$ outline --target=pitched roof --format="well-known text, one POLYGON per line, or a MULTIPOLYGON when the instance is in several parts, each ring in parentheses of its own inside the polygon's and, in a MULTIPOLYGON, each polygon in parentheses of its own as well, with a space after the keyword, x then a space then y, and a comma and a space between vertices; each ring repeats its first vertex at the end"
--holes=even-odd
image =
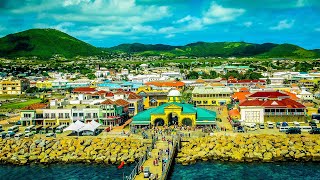
POLYGON ((46 108, 48 105, 43 103, 35 103, 37 104, 32 104, 26 107, 22 108, 22 110, 33 110, 46 108))
POLYGON ((145 85, 152 85, 160 87, 182 87, 186 84, 184 82, 178 81, 153 81, 145 83, 145 85))
POLYGON ((239 104, 241 105, 238 106, 256 106, 269 107, 286 108, 304 108, 306 107, 302 104, 291 99, 287 98, 286 99, 278 100, 264 100, 266 101, 260 100, 247 100, 239 104))
POLYGON ((249 96, 247 97, 252 98, 272 98, 285 97, 289 97, 289 95, 276 91, 272 91, 268 92, 264 91, 262 92, 256 92, 252 94, 249 96))
POLYGON ((115 103, 115 102, 109 99, 108 99, 104 101, 99 104, 110 105, 114 105, 115 103))
POLYGON ((75 88, 72 92, 86 93, 89 92, 95 92, 95 88, 87 87, 77 87, 79 88, 75 88))
POLYGON ((108 97, 113 97, 115 95, 111 92, 107 92, 106 95, 108 97))
POLYGON ((240 116, 240 111, 239 113, 238 109, 233 109, 228 112, 229 116, 232 116, 230 117, 235 116, 240 116))
POLYGON ((239 92, 249 92, 249 89, 245 87, 243 87, 239 89, 239 92))
POLYGON ((233 99, 240 100, 238 101, 244 100, 248 97, 246 96, 252 93, 248 92, 235 92, 232 96, 233 99))
POLYGON ((119 106, 128 106, 130 103, 128 101, 121 99, 119 99, 114 102, 119 106))
POLYGON ((293 100, 298 100, 299 99, 296 94, 286 91, 283 92, 291 97, 289 98, 293 100))
POLYGON ((140 96, 135 93, 129 93, 128 99, 141 99, 141 96, 140 96))

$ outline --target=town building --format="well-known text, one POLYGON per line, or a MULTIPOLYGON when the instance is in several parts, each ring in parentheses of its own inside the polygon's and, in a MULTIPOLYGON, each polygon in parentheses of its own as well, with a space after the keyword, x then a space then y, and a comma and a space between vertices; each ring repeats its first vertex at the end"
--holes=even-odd
POLYGON ((168 103, 163 104, 157 107, 146 110, 134 116, 131 125, 136 126, 145 126, 152 125, 161 126, 176 125, 183 126, 181 125, 192 126, 200 126, 207 125, 212 126, 216 124, 216 112, 212 111, 202 108, 197 108, 190 104, 183 103, 181 100, 181 93, 177 90, 173 90, 168 93, 168 103))
POLYGON ((276 91, 272 91, 268 92, 264 92, 257 92, 247 96, 247 100, 246 100, 239 104, 240 111, 241 117, 241 121, 246 122, 263 123, 268 121, 275 122, 291 122, 296 121, 300 122, 305 121, 305 111, 306 107, 302 104, 289 98, 291 97, 284 93, 276 91))
POLYGON ((143 105, 144 109, 148 109, 150 108, 159 106, 168 102, 167 96, 168 94, 168 90, 157 87, 146 86, 142 86, 141 88, 140 86, 136 92, 139 96, 143 98, 143 105))
POLYGON ((219 86, 206 86, 204 87, 195 87, 193 91, 192 92, 192 101, 194 105, 199 106, 218 106, 225 105, 231 103, 231 96, 232 92, 230 88, 229 87, 219 86))
POLYGON ((10 78, 12 79, 8 79, 2 80, 0 82, 0 94, 4 94, 15 95, 23 94, 27 88, 28 89, 30 87, 30 83, 29 80, 25 79, 16 79, 10 78))

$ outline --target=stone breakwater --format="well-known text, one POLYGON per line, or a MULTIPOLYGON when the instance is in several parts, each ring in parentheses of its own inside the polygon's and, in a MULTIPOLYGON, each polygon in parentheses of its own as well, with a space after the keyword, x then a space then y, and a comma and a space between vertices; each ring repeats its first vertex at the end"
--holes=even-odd
POLYGON ((240 162, 248 162, 259 161, 264 162, 287 161, 320 161, 320 136, 316 135, 246 135, 226 136, 220 135, 222 136, 215 136, 191 139, 190 142, 182 143, 181 152, 179 152, 176 158, 176 162, 186 165, 193 163, 200 160, 204 161, 213 160, 240 162))
POLYGON ((108 138, 91 138, 81 139, 68 137, 68 138, 60 138, 55 139, 51 138, 35 139, 22 139, 18 140, 12 139, 0 139, 0 162, 21 165, 32 163, 41 163, 45 164, 54 163, 95 163, 114 164, 118 164, 123 161, 126 163, 132 163, 142 157, 147 148, 147 144, 145 144, 140 140, 136 139, 108 138))

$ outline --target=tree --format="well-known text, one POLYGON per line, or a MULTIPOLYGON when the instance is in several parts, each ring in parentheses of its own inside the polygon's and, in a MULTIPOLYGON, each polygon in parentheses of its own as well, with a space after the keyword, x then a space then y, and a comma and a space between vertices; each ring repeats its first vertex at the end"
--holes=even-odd
POLYGON ((93 73, 89 73, 88 75, 87 73, 87 78, 91 80, 95 79, 96 77, 93 73))
POLYGON ((284 84, 289 84, 290 83, 288 79, 284 79, 284 83, 283 81, 284 84))
POLYGON ((210 71, 209 74, 210 72, 211 79, 215 79, 215 78, 219 77, 218 73, 215 71, 210 71))
POLYGON ((187 75, 187 79, 198 79, 199 77, 199 76, 198 72, 192 71, 190 71, 187 75))

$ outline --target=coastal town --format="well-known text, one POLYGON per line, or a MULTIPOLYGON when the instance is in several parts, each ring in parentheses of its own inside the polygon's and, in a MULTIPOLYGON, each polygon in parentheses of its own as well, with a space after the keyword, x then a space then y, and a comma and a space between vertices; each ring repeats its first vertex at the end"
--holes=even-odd
MULTIPOLYGON (((278 59, 269 61, 275 64, 266 63, 259 61, 239 60, 234 63, 221 59, 218 66, 213 63, 168 62, 156 65, 151 62, 142 62, 115 69, 116 64, 107 66, 100 63, 81 67, 73 67, 77 70, 66 71, 63 66, 50 68, 37 65, 37 69, 22 65, 9 67, 10 60, 2 60, 2 67, 6 67, 2 73, 0 82, 1 114, 1 133, 0 146, 1 162, 22 165, 34 162, 48 164, 56 162, 69 163, 81 163, 91 162, 109 164, 135 164, 132 174, 126 174, 126 179, 142 179, 148 177, 166 179, 173 161, 186 165, 201 161, 216 160, 242 162, 261 161, 265 162, 280 161, 320 161, 320 152, 318 136, 320 129, 318 124, 320 119, 319 103, 320 93, 319 88, 320 74, 316 66, 301 72, 297 65, 290 70, 280 67, 303 63, 299 61, 278 59)), ((310 64, 317 64, 319 60, 313 60, 310 64)))

